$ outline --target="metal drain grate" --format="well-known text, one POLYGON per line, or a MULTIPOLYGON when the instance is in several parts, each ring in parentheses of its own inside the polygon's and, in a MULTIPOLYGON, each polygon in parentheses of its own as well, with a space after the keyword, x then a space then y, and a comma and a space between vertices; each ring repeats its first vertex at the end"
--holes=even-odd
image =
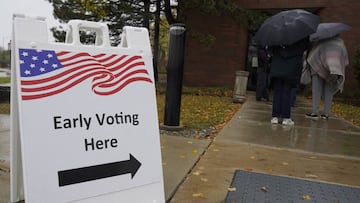
POLYGON ((253 172, 249 172, 240 170, 236 170, 231 186, 231 188, 236 188, 236 190, 228 193, 225 200, 225 203, 297 203, 310 203, 314 202, 319 203, 360 203, 360 188, 312 181, 288 177, 265 174, 253 172))

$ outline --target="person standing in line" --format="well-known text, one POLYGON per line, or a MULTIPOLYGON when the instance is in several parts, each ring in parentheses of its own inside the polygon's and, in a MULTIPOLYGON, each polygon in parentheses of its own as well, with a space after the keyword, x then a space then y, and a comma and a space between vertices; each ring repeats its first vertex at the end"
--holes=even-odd
POLYGON ((343 40, 340 37, 336 36, 329 39, 325 39, 314 43, 313 47, 309 53, 307 60, 307 62, 311 68, 312 82, 312 112, 307 114, 306 113, 306 117, 314 120, 318 120, 319 116, 324 120, 328 120, 330 114, 333 97, 339 90, 342 93, 345 79, 345 68, 349 63, 347 51, 343 40), (323 110, 320 116, 320 100, 323 95, 324 105, 323 110))
POLYGON ((268 53, 268 49, 265 45, 265 47, 259 47, 257 55, 258 55, 258 61, 257 74, 256 97, 256 101, 262 101, 260 100, 264 99, 269 102, 269 94, 267 89, 268 87, 268 78, 269 68, 271 56, 269 52, 268 53))
MULTIPOLYGON (((297 94, 298 92, 302 91, 301 83, 299 80, 297 84, 295 87, 296 88, 292 88, 291 93, 291 107, 296 107, 296 102, 297 98, 296 100, 297 94)), ((306 65, 306 61, 308 50, 305 50, 302 57, 302 67, 306 65)), ((308 49, 310 48, 309 46, 308 49)))
POLYGON ((294 122, 291 118, 291 92, 292 88, 296 87, 300 79, 302 67, 302 60, 303 52, 307 49, 309 41, 307 37, 291 45, 283 46, 277 46, 273 47, 272 52, 272 59, 270 69, 270 76, 271 86, 273 90, 272 116, 271 123, 276 124, 280 123, 284 125, 294 125, 294 122))
POLYGON ((291 102, 291 107, 296 107, 296 100, 297 94, 300 89, 300 84, 298 81, 298 84, 294 87, 292 87, 290 96, 291 102))

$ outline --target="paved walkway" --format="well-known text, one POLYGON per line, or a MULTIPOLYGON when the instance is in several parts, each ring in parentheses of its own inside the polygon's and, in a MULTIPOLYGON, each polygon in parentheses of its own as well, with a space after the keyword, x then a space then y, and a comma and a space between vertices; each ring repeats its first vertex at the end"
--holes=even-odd
POLYGON ((360 129, 344 120, 339 118, 331 118, 327 121, 323 120, 314 121, 307 119, 304 115, 310 111, 311 107, 308 101, 300 100, 297 107, 292 109, 292 116, 296 126, 290 127, 270 124, 271 114, 271 105, 263 102, 256 102, 251 94, 240 110, 222 130, 186 178, 170 201, 172 203, 220 203, 224 201, 236 169, 303 178, 307 179, 355 186, 360 187, 360 129))
MULTIPOLYGON (((304 114, 310 111, 310 104, 306 101, 299 101, 298 106, 292 110, 295 127, 285 127, 281 125, 270 125, 271 113, 271 105, 263 102, 256 102, 250 93, 249 98, 226 126, 220 132, 214 141, 193 139, 166 135, 161 135, 161 144, 164 178, 165 199, 171 203, 218 203, 223 202, 230 186, 234 173, 236 169, 297 177, 319 181, 356 186, 360 187, 360 129, 344 120, 339 118, 331 118, 327 121, 320 120, 314 121, 305 118, 304 114)), ((9 116, 0 116, 0 203, 7 203, 9 196, 9 116)))

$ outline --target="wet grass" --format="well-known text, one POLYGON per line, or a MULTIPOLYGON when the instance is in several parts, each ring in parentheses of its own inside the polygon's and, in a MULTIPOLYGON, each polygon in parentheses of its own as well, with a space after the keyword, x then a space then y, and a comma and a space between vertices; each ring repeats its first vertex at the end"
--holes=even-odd
MULTIPOLYGON (((185 128, 198 129, 204 129, 210 127, 220 128, 222 126, 227 122, 240 107, 240 105, 232 103, 232 91, 228 88, 196 88, 184 87, 182 93, 182 97, 180 115, 180 125, 185 128)), ((164 122, 165 106, 165 95, 166 95, 164 87, 157 87, 157 99, 159 120, 160 124, 164 122)))
MULTIPOLYGON (((10 104, 7 102, 0 102, 0 114, 10 114, 10 104)), ((5 83, 9 83, 11 82, 11 78, 9 77, 0 77, 0 84, 5 83)))
POLYGON ((3 83, 10 83, 11 81, 10 77, 0 77, 0 84, 3 83))
POLYGON ((358 126, 360 126, 360 105, 356 105, 359 103, 357 103, 354 105, 342 102, 342 101, 335 100, 332 105, 331 112, 338 117, 340 117, 358 126))

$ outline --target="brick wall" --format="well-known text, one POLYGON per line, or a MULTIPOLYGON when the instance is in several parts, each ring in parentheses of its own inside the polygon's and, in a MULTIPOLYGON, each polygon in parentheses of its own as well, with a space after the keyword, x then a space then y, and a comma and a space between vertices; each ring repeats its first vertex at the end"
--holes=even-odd
MULTIPOLYGON (((248 42, 248 32, 246 23, 239 25, 229 16, 224 15, 218 16, 213 16, 194 10, 187 10, 185 13, 185 22, 188 32, 187 32, 185 56, 184 71, 184 85, 191 86, 233 86, 235 79, 235 71, 240 70, 245 70, 248 42), (212 44, 202 44, 199 40, 192 36, 196 33, 208 33, 215 37, 215 42, 212 44)), ((356 86, 357 84, 352 71, 352 63, 356 48, 360 46, 360 0, 344 0, 340 1, 336 0, 237 0, 236 2, 244 8, 259 9, 309 8, 322 8, 319 13, 322 22, 342 22, 352 26, 351 30, 346 32, 341 35, 345 42, 349 53, 350 64, 347 68, 346 75, 345 90, 356 86)))
POLYGON ((184 69, 184 84, 192 86, 221 86, 225 84, 232 84, 234 80, 234 75, 235 71, 244 68, 241 67, 244 62, 247 44, 247 32, 246 27, 237 25, 230 17, 222 16, 210 16, 193 11, 194 12, 188 11, 187 15, 191 16, 191 20, 186 23, 187 28, 187 32, 184 69), (205 33, 215 37, 215 41, 209 43, 203 42, 198 38, 193 36, 203 35, 205 33))

